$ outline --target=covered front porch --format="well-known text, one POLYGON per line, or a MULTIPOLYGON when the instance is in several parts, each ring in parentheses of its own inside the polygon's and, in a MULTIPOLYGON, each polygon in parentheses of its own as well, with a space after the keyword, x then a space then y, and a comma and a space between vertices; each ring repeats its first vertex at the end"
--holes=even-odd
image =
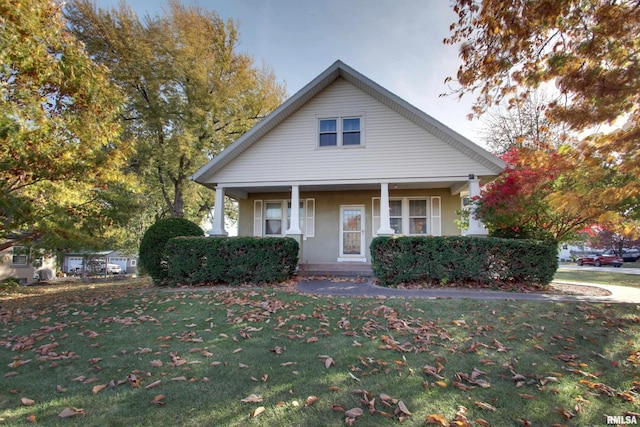
MULTIPOLYGON (((325 183, 313 182, 284 183, 279 185, 258 183, 216 186, 216 205, 211 236, 226 236, 224 212, 224 197, 228 196, 238 201, 239 209, 238 235, 243 236, 278 236, 295 238, 300 244, 300 274, 324 274, 360 276, 371 275, 370 256, 368 249, 372 239, 378 236, 409 235, 459 235, 460 231, 455 223, 456 211, 463 207, 462 198, 479 196, 481 179, 474 175, 462 177, 451 177, 445 180, 396 181, 325 183)), ((471 216, 468 235, 486 235, 486 229, 471 216)))

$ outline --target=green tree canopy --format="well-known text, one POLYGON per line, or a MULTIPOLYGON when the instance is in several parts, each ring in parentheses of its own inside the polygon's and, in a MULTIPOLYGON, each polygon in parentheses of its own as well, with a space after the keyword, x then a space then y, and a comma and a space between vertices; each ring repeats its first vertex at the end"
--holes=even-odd
POLYGON ((238 32, 233 20, 223 21, 215 12, 204 10, 196 6, 185 7, 177 1, 170 1, 165 15, 140 19, 123 2, 119 8, 110 10, 99 9, 89 0, 72 0, 66 10, 74 34, 85 43, 90 54, 97 62, 110 68, 112 78, 127 95, 126 108, 121 115, 127 134, 137 140, 136 153, 131 162, 133 168, 145 181, 148 207, 155 217, 185 217, 197 222, 211 210, 214 202, 213 192, 188 180, 194 172, 279 105, 285 97, 284 87, 276 83, 275 77, 269 69, 255 67, 251 56, 237 52, 238 32))
POLYGON ((134 180, 121 171, 131 147, 117 137, 120 131, 118 115, 123 99, 118 87, 111 83, 106 67, 95 64, 85 52, 83 46, 66 28, 66 23, 58 2, 46 0, 0 2, 0 247, 6 247, 16 243, 33 245, 51 249, 93 247, 118 238, 119 223, 125 220, 132 200, 130 189, 134 180))

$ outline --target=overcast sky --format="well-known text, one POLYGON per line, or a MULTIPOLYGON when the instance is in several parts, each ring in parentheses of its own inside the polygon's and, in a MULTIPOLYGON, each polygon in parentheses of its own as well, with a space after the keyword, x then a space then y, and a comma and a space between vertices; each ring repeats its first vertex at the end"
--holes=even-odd
MULTIPOLYGON (((258 65, 266 62, 273 70, 278 80, 285 83, 289 95, 293 95, 338 59, 471 140, 482 145, 477 131, 483 127, 477 119, 471 122, 466 119, 471 110, 472 98, 467 94, 460 102, 456 96, 439 97, 447 88, 444 83, 446 76, 454 76, 460 64, 457 47, 443 44, 443 39, 449 35, 449 27, 456 17, 448 0, 197 0, 196 4, 215 11, 224 19, 233 18, 239 26, 240 38, 239 51, 252 55, 258 65)), ((167 2, 159 0, 127 0, 139 17, 162 14, 167 2)), ((103 9, 117 6, 120 0, 96 0, 97 5, 103 9)), ((186 5, 192 0, 183 0, 186 5)))

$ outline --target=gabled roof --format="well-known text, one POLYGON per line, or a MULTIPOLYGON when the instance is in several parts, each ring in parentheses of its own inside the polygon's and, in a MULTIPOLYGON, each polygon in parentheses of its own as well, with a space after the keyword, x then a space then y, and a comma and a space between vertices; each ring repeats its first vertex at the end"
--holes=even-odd
POLYGON ((281 123, 336 80, 342 78, 386 106, 442 140, 497 174, 507 166, 504 162, 468 139, 438 121, 342 62, 338 60, 322 73, 287 100, 258 124, 248 131, 192 175, 191 179, 204 185, 219 170, 281 123))

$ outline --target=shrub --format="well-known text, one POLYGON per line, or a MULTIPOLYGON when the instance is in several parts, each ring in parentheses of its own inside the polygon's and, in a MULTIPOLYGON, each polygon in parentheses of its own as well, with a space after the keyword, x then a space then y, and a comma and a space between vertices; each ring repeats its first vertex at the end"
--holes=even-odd
POLYGON ((383 285, 396 285, 400 283, 425 282, 442 284, 471 282, 482 284, 498 284, 512 281, 525 283, 546 285, 552 280, 558 265, 557 260, 557 246, 549 242, 533 240, 516 240, 496 238, 456 237, 401 237, 397 238, 377 237, 372 241, 371 250, 373 273, 383 285))
POLYGON ((284 281, 291 277, 295 272, 297 266, 299 245, 294 239, 284 238, 224 237, 226 238, 176 238, 169 241, 165 250, 168 260, 168 277, 171 284, 198 284, 203 283, 218 284, 267 283, 284 281))
POLYGON ((0 281, 0 293, 10 293, 17 290, 20 286, 19 284, 19 280, 13 277, 9 277, 0 281))
POLYGON ((184 218, 166 218, 158 221, 147 229, 142 239, 140 246, 139 261, 141 269, 152 277, 153 282, 157 285, 164 284, 167 277, 167 271, 166 258, 164 254, 164 249, 167 242, 172 238, 182 236, 203 236, 204 232, 198 225, 184 218))

